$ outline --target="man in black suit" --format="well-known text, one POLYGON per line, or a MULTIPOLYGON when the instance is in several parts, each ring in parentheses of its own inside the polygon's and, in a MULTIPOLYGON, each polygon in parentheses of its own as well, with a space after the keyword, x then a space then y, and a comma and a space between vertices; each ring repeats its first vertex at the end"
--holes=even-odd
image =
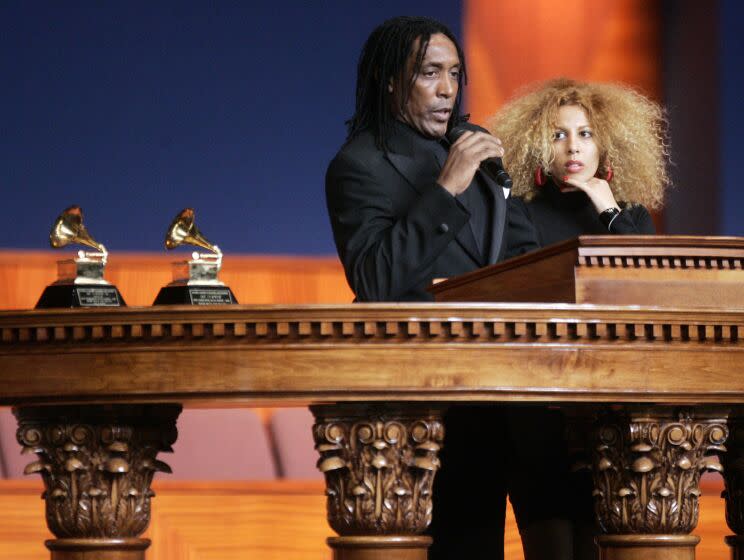
POLYGON ((465 75, 464 55, 451 32, 443 25, 431 19, 402 17, 387 21, 373 32, 365 45, 359 64, 356 111, 349 123, 349 138, 328 168, 326 183, 327 202, 336 244, 349 281, 358 301, 411 301, 432 299, 426 290, 432 279, 457 275, 499 261, 504 252, 506 201, 502 188, 477 170, 483 160, 504 155, 500 141, 487 133, 467 131, 451 146, 445 140, 446 133, 459 119, 460 94, 465 75))
MULTIPOLYGON (((426 289, 434 278, 455 276, 502 260, 506 250, 506 198, 509 194, 478 169, 483 160, 504 155, 500 141, 485 132, 466 132, 450 145, 445 136, 459 120, 461 89, 466 77, 463 52, 449 28, 429 18, 401 17, 387 21, 374 30, 365 44, 358 67, 355 113, 349 122, 348 139, 329 166, 326 178, 327 203, 336 245, 348 279, 358 301, 424 301, 432 299, 426 289)), ((435 480, 432 559, 461 557, 503 559, 503 532, 507 487, 514 490, 512 500, 524 536, 531 521, 554 517, 552 512, 543 512, 541 503, 556 504, 544 489, 553 482, 547 477, 512 477, 534 464, 542 468, 541 457, 528 456, 535 447, 514 442, 532 415, 510 422, 504 409, 457 407, 445 414, 447 442, 442 454, 443 468, 435 480), (507 461, 517 459, 518 469, 510 469, 507 461)), ((531 224, 510 224, 531 231, 531 224)), ((530 431, 540 433, 539 425, 530 431)), ((551 539, 532 539, 548 543, 551 539)))

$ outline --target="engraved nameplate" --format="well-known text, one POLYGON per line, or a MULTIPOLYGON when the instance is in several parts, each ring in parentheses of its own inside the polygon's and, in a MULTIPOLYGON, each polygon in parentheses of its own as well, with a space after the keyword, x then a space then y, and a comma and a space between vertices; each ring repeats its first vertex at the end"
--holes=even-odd
POLYGON ((119 306, 121 305, 116 287, 110 286, 104 286, 88 287, 76 286, 75 291, 78 302, 81 307, 98 307, 119 306))
POLYGON ((199 305, 228 304, 233 303, 229 288, 209 289, 203 289, 190 287, 189 290, 189 295, 192 305, 199 305))

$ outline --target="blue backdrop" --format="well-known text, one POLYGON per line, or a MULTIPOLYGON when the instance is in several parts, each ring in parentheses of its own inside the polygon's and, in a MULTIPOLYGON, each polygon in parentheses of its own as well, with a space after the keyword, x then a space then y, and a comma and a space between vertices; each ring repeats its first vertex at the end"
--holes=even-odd
MULTIPOLYGON (((187 205, 196 208, 199 229, 228 253, 334 254, 323 193, 325 167, 345 137, 344 122, 352 113, 356 60, 369 31, 386 18, 403 13, 427 15, 440 19, 460 35, 463 2, 447 0, 284 2, 206 1, 130 2, 6 0, 0 3, 0 190, 3 206, 0 222, 0 248, 45 249, 53 218, 70 203, 82 205, 90 232, 111 250, 162 251, 164 231, 175 213, 187 205)), ((719 107, 699 107, 718 123, 720 143, 719 161, 700 161, 720 178, 705 185, 687 184, 682 176, 680 188, 715 188, 716 230, 704 233, 744 235, 744 194, 740 182, 744 124, 742 71, 744 41, 740 31, 744 9, 738 0, 719 0, 719 58, 709 62, 718 68, 719 83, 699 83, 700 88, 710 88, 719 107)), ((688 223, 684 212, 696 212, 686 207, 675 229, 684 232, 688 223)), ((676 153, 676 159, 695 159, 695 153, 676 153)))
POLYGON ((165 230, 177 212, 188 205, 196 208, 198 228, 227 253, 335 254, 324 202, 324 169, 345 137, 344 121, 352 114, 356 63, 363 42, 374 27, 388 17, 405 13, 435 16, 459 34, 461 5, 450 0, 361 2, 247 1, 102 2, 4 1, 0 5, 0 186, 4 206, 0 223, 0 247, 45 249, 53 220, 63 208, 74 203, 82 206, 89 231, 111 250, 162 250, 165 230))

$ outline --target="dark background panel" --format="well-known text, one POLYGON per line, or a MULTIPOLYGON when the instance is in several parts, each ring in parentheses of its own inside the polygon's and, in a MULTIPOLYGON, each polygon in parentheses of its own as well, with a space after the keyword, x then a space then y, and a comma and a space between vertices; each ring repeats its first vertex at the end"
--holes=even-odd
POLYGON ((720 213, 721 219, 718 232, 722 234, 744 236, 744 32, 744 4, 737 0, 722 0, 720 23, 719 47, 720 51, 720 106, 721 114, 720 145, 721 149, 720 176, 722 208, 720 213))
POLYGON ((716 1, 708 3, 688 1, 665 0, 663 16, 663 51, 664 97, 670 128, 673 165, 671 171, 674 188, 670 191, 664 213, 666 230, 674 234, 711 235, 719 232, 721 197, 719 186, 721 181, 721 115, 719 77, 721 70, 718 64, 721 5, 716 1))

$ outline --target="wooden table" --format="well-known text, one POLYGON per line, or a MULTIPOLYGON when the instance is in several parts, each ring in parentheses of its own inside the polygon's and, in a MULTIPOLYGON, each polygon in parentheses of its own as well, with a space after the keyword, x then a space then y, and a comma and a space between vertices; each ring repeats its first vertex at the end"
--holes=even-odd
POLYGON ((431 487, 445 435, 441 414, 450 402, 549 403, 564 406, 586 437, 581 441, 593 472, 596 513, 605 534, 598 539, 605 559, 694 558, 699 473, 725 465, 727 520, 735 535, 728 538, 735 556, 742 557, 744 456, 743 402, 744 311, 688 310, 565 304, 358 304, 338 306, 260 306, 141 308, 0 312, 0 404, 14 406, 19 421, 18 440, 29 454, 28 472, 39 472, 46 484, 47 522, 57 539, 47 542, 54 559, 142 560, 148 541, 138 538, 148 523, 152 474, 170 468, 156 456, 176 441, 176 420, 182 405, 310 405, 316 417, 314 436, 327 486, 329 523, 339 536, 328 538, 337 560, 424 559, 430 538, 422 535, 431 518, 431 487))

